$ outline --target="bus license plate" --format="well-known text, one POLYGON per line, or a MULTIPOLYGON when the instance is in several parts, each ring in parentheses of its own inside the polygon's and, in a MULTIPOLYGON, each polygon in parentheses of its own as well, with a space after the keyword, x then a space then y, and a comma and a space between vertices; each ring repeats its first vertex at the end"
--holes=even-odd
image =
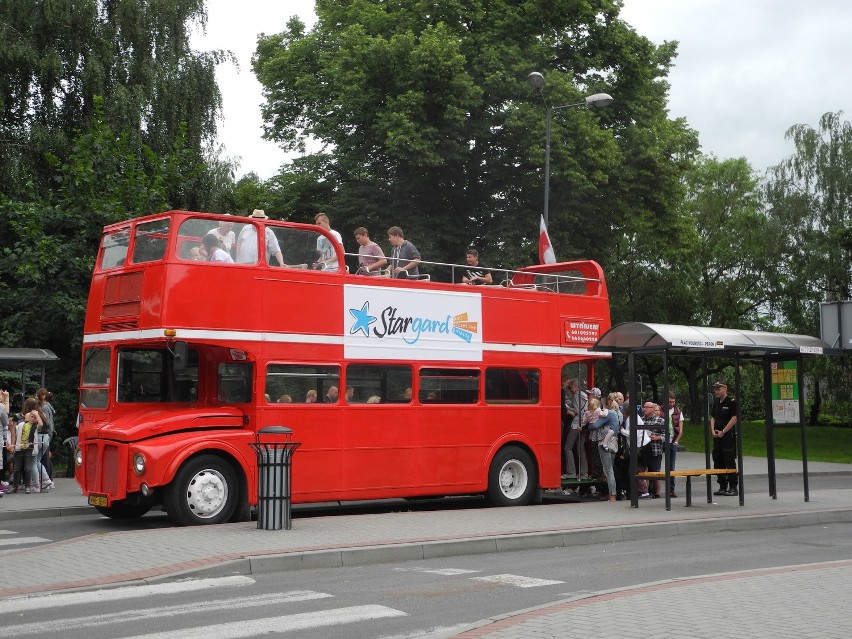
POLYGON ((95 506, 108 507, 108 495, 91 494, 88 498, 88 504, 91 506, 95 506))

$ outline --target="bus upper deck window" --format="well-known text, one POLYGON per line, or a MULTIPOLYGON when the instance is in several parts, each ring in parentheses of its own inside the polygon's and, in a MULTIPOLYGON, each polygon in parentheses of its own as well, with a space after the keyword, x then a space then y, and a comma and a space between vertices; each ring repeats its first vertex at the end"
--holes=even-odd
POLYGON ((123 266, 126 261, 129 244, 129 227, 109 234, 104 235, 102 239, 102 249, 100 267, 101 270, 105 270, 123 266))
POLYGON ((157 220, 137 224, 135 232, 135 239, 132 263, 142 263, 160 260, 164 257, 165 253, 169 230, 169 217, 157 220))

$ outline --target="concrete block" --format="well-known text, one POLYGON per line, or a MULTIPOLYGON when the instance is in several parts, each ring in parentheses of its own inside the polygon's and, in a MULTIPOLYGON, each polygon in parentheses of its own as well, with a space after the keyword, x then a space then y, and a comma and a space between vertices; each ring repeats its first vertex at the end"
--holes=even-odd
POLYGON ((419 560, 424 558, 422 544, 416 543, 404 544, 385 545, 346 549, 341 551, 342 562, 344 566, 355 566, 402 561, 419 560))
POLYGON ((517 534, 504 537, 498 537, 496 540, 498 552, 511 552, 519 550, 544 549, 563 547, 564 545, 563 533, 557 532, 543 532, 541 533, 517 534))
POLYGON ((623 541, 672 537, 678 535, 677 522, 654 522, 656 523, 638 524, 634 524, 622 526, 623 537, 623 541))
POLYGON ((564 546, 574 546, 591 545, 599 543, 619 542, 624 540, 624 534, 621 526, 610 527, 590 528, 573 530, 562 533, 564 546))
POLYGON ((497 537, 483 537, 483 538, 429 542, 422 544, 423 550, 423 559, 429 559, 465 555, 497 553, 497 537))

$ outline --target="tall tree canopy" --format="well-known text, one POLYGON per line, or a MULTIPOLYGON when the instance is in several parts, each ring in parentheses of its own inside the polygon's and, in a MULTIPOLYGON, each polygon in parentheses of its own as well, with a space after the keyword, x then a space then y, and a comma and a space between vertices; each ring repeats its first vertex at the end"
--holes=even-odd
MULTIPOLYGON (((683 164, 696 148, 696 138, 683 122, 666 119, 666 76, 676 49, 672 43, 655 46, 618 18, 621 3, 615 0, 409 0, 402 2, 317 0, 317 24, 309 31, 294 17, 282 33, 260 38, 253 67, 266 92, 265 135, 289 149, 299 149, 309 136, 325 145, 317 162, 306 159, 292 170, 325 188, 312 190, 313 206, 346 216, 341 226, 373 225, 376 231, 400 223, 428 260, 458 260, 468 244, 477 245, 490 263, 525 264, 533 257, 542 200, 545 110, 540 96, 527 85, 528 73, 539 70, 546 78, 545 98, 553 107, 574 103, 593 92, 609 92, 617 101, 607 110, 564 109, 554 113, 552 134, 550 232, 560 260, 578 256, 607 258, 607 236, 637 214, 654 226, 669 225, 683 164)), ((305 179, 284 179, 280 184, 295 191, 281 201, 304 202, 305 179)), ((305 211, 281 211, 285 214, 305 216, 305 211)))
POLYGON ((220 160, 213 146, 221 98, 214 74, 215 66, 225 55, 219 52, 201 53, 190 50, 190 30, 206 21, 204 0, 0 0, 0 308, 0 342, 6 345, 52 348, 61 359, 61 370, 50 375, 52 389, 70 394, 77 386, 82 323, 91 272, 103 226, 131 217, 174 208, 222 210, 217 205, 232 189, 232 167, 220 160))
POLYGON ((66 160, 77 132, 87 130, 95 118, 95 97, 102 97, 104 122, 141 156, 142 144, 158 155, 169 153, 180 136, 187 153, 185 159, 191 165, 204 159, 214 139, 221 97, 214 75, 215 65, 224 57, 221 52, 199 53, 191 50, 188 37, 194 25, 203 25, 206 19, 205 0, 0 0, 0 193, 12 197, 31 194, 29 184, 42 194, 52 187, 53 168, 47 154, 66 160))

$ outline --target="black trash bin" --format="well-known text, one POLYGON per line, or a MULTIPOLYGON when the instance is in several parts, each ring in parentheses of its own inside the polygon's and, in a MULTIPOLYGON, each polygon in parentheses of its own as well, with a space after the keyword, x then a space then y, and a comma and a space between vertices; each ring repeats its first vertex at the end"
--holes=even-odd
POLYGON ((257 528, 268 530, 291 529, 291 466, 293 453, 300 443, 292 441, 292 430, 282 426, 270 426, 257 431, 255 442, 250 444, 256 453, 258 465, 258 507, 257 528))

